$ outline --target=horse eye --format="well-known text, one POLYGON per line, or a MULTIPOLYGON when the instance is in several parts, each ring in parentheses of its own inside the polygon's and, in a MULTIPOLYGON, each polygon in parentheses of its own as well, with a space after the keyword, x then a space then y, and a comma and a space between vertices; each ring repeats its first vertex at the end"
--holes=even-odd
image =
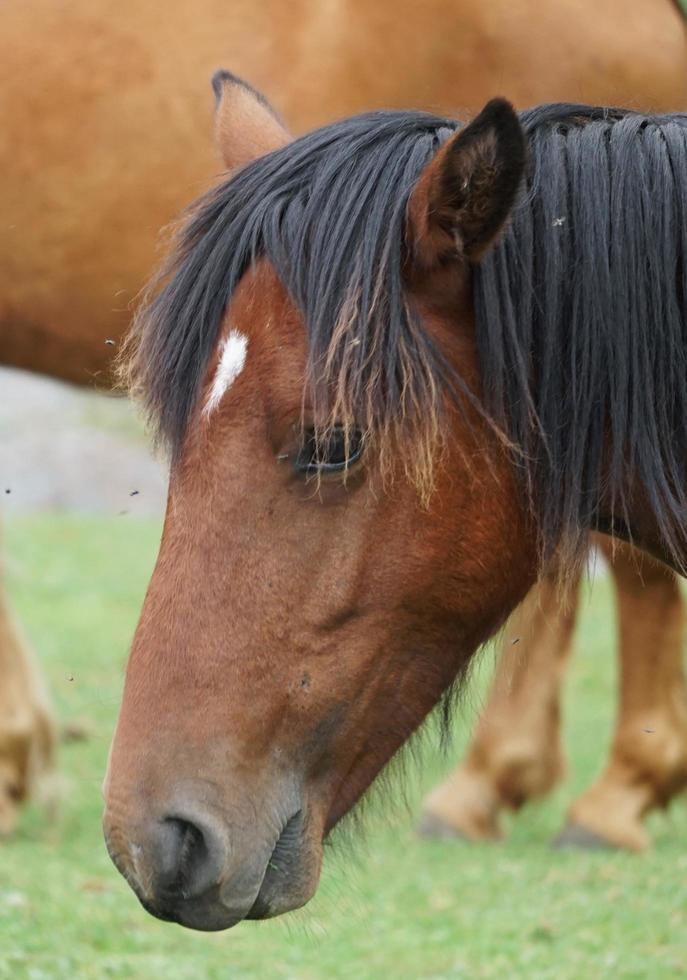
POLYGON ((342 471, 351 467, 362 455, 363 442, 361 434, 358 430, 347 431, 343 426, 335 426, 326 438, 317 440, 314 430, 306 430, 303 441, 294 463, 297 471, 310 475, 342 471))

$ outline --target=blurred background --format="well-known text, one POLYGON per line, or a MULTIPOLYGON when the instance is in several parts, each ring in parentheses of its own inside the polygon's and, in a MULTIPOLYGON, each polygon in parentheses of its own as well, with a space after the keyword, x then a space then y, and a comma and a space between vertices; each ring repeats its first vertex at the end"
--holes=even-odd
POLYGON ((133 406, 127 399, 78 388, 22 371, 0 368, 0 472, 3 484, 3 510, 8 516, 38 512, 72 512, 86 514, 160 516, 164 513, 166 490, 166 467, 153 457, 150 446, 133 406))

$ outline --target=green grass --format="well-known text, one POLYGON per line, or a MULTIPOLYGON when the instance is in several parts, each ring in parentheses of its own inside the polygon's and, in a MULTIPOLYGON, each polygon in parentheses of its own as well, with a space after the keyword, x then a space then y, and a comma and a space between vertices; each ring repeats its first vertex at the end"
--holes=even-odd
MULTIPOLYGON (((687 975, 687 812, 683 801, 650 822, 655 848, 647 855, 552 852, 548 843, 562 824, 565 807, 603 763, 613 706, 613 659, 608 653, 613 633, 609 585, 598 582, 585 609, 567 696, 566 735, 572 776, 553 799, 512 819, 508 843, 481 847, 420 841, 413 834, 413 821, 421 795, 453 762, 428 749, 422 770, 409 791, 412 813, 379 801, 371 808, 364 840, 329 855, 319 895, 307 910, 284 920, 240 926, 226 934, 200 935, 155 921, 143 911, 108 861, 100 834, 100 784, 119 699, 125 655, 154 558, 159 532, 157 523, 118 519, 50 518, 16 519, 7 530, 8 572, 12 595, 47 671, 61 720, 84 722, 92 733, 88 741, 62 747, 63 801, 60 818, 52 821, 37 807, 27 810, 16 838, 0 846, 0 978, 231 978, 298 978, 352 978, 539 978, 661 978, 687 975)), ((468 697, 451 756, 458 755, 480 702, 478 692, 468 697)), ((490 656, 477 682, 484 684, 490 656)))

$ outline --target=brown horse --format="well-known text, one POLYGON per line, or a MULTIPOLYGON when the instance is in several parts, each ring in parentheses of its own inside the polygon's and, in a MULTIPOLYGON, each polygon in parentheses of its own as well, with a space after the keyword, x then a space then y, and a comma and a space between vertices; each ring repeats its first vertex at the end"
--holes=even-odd
POLYGON ((2 681, 0 688, 0 837, 11 833, 16 825, 19 805, 43 782, 54 767, 56 732, 52 711, 44 684, 30 648, 23 636, 21 629, 4 596, 0 591, 0 674, 2 681))
MULTIPOLYGON (((47 0, 7 1, 0 10, 0 207, 5 233, 0 237, 0 361, 87 385, 109 383, 112 347, 128 325, 130 303, 154 265, 158 229, 206 186, 219 165, 204 136, 211 121, 205 79, 217 64, 229 61, 264 86, 278 91, 277 104, 299 130, 338 115, 376 106, 419 103, 430 109, 474 110, 496 89, 507 89, 518 105, 554 98, 617 101, 661 109, 683 104, 687 93, 687 47, 683 23, 671 0, 604 0, 594 5, 594 16, 581 15, 578 3, 558 0, 542 9, 538 0, 435 0, 421 8, 408 2, 386 5, 350 2, 324 14, 318 2, 267 0, 259 5, 242 0, 166 4, 163 18, 155 5, 77 0, 65 6, 47 0)), ((14 810, 13 796, 25 794, 21 762, 34 738, 40 742, 42 725, 28 726, 21 748, 0 756, 12 771, 8 777, 4 804, 14 810)), ((26 656, 7 618, 2 662, 8 663, 4 676, 30 677, 26 656)), ((26 697, 24 716, 37 718, 45 707, 42 693, 20 686, 26 697)), ((20 742, 3 736, 0 718, 0 745, 16 747, 20 742)))
POLYGON ((370 108, 414 105, 456 113, 476 110, 494 91, 507 89, 516 106, 565 99, 607 104, 626 103, 660 111, 687 104, 687 46, 684 23, 672 0, 603 0, 581 13, 578 0, 541 4, 539 0, 433 0, 420 6, 407 0, 386 4, 350 0, 325 13, 319 0, 199 0, 193 3, 142 4, 129 0, 75 0, 66 6, 47 0, 7 0, 0 10, 0 101, 3 234, 0 238, 0 362, 87 384, 107 378, 112 351, 104 342, 122 335, 129 322, 129 306, 155 265, 159 231, 216 175, 220 164, 206 138, 212 119, 206 79, 219 65, 228 64, 266 90, 277 92, 276 107, 297 131, 370 108))
MULTIPOLYGON (((683 665, 685 618, 679 582, 669 569, 619 542, 598 536, 597 541, 609 564, 616 584, 619 631, 620 700, 609 761, 600 776, 570 807, 567 827, 556 838, 557 845, 613 846, 641 852, 651 843, 642 820, 651 809, 666 805, 687 786, 687 695, 683 665)), ((545 579, 533 590, 508 624, 491 692, 463 761, 426 799, 420 829, 426 836, 477 841, 502 839, 501 811, 520 809, 525 803, 548 794, 566 772, 561 739, 561 686, 570 655, 579 602, 579 581, 570 590, 566 601, 561 602, 560 586, 553 580, 545 579)))
POLYGON ((687 558, 687 404, 683 274, 687 116, 658 117, 572 105, 544 106, 518 116, 507 102, 495 99, 467 126, 417 112, 374 113, 341 121, 292 142, 263 97, 226 72, 216 77, 219 140, 231 178, 196 205, 138 321, 130 346, 129 376, 172 454, 170 495, 161 548, 133 645, 106 783, 105 835, 114 861, 149 911, 192 927, 210 930, 287 911, 306 902, 317 887, 325 838, 461 674, 478 646, 499 628, 550 561, 575 568, 592 528, 630 539, 679 570, 687 558))

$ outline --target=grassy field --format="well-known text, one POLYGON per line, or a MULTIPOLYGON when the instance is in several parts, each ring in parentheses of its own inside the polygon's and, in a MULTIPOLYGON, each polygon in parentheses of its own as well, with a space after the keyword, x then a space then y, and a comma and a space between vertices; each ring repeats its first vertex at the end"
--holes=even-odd
POLYGON ((457 757, 480 702, 479 689, 489 671, 489 654, 456 727, 456 740, 448 759, 429 747, 416 780, 409 788, 410 810, 379 801, 371 808, 364 839, 330 852, 319 895, 307 910, 281 921, 241 925, 229 933, 202 936, 156 921, 144 913, 108 861, 100 834, 100 785, 119 698, 125 656, 157 547, 158 523, 111 519, 39 518, 13 520, 7 531, 8 573, 13 597, 48 673, 61 720, 85 724, 92 736, 62 748, 63 804, 57 821, 35 807, 26 813, 16 838, 0 846, 0 978, 21 978, 225 978, 229 980, 427 978, 648 978, 687 977, 687 810, 683 801, 650 821, 656 847, 645 856, 552 852, 548 842, 562 824, 566 804, 602 765, 612 713, 613 659, 608 652, 614 629, 608 583, 599 581, 586 605, 567 697, 566 740, 571 760, 571 778, 553 799, 513 819, 507 844, 477 847, 420 841, 412 828, 421 795, 457 757))

